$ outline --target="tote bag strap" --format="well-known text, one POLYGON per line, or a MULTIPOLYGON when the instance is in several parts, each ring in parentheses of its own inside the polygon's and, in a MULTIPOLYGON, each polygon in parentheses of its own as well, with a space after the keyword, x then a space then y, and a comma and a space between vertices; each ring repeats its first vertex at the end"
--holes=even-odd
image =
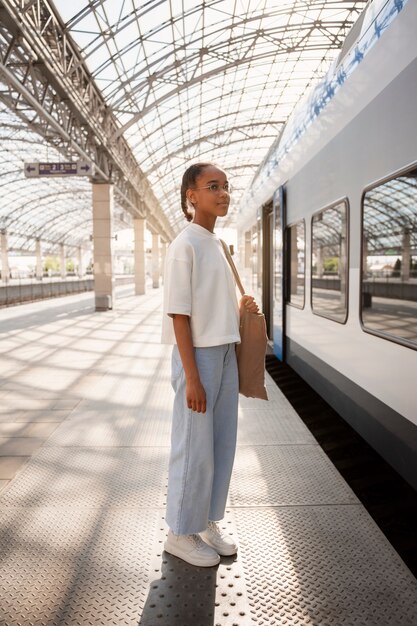
POLYGON ((245 295, 245 291, 242 284, 237 270, 232 257, 230 253, 228 245, 221 239, 220 240, 222 245, 227 259, 229 263, 235 278, 237 285, 242 296, 245 295))

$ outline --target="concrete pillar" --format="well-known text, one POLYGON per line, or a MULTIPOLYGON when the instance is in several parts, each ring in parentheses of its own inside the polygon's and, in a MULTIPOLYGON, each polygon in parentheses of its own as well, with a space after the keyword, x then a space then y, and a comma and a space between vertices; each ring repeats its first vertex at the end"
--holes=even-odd
POLYGON ((1 234, 1 279, 4 285, 9 283, 10 271, 8 257, 8 252, 7 231, 2 229, 1 234))
POLYGON ((42 280, 43 276, 42 252, 42 246, 40 238, 36 238, 36 279, 38 280, 42 280))
POLYGON ((106 183, 93 183, 92 188, 93 194, 93 254, 95 297, 95 307, 96 311, 103 311, 114 308, 114 289, 113 266, 112 252, 113 210, 113 185, 106 183))
POLYGON ((368 264, 368 240, 366 236, 364 234, 363 238, 362 253, 362 258, 363 274, 365 279, 367 278, 368 264))
POLYGON ((152 284, 153 288, 158 288, 160 280, 160 260, 159 256, 160 256, 159 244, 160 238, 159 234, 152 233, 152 284))
POLYGON ((243 269, 245 266, 245 233, 241 231, 238 235, 238 263, 243 269))
POLYGON ((250 268, 251 266, 251 231, 247 231, 244 236, 245 238, 244 259, 244 267, 246 268, 250 268))
POLYGON ((145 279, 146 274, 145 269, 146 268, 145 261, 145 219, 139 218, 134 218, 134 265, 135 287, 135 295, 144 295, 146 290, 145 279))
POLYGON ((60 268, 61 278, 65 279, 67 274, 66 269, 66 263, 65 246, 62 242, 60 245, 60 268))
POLYGON ((162 279, 163 281, 165 266, 166 252, 168 244, 166 242, 162 242, 161 247, 161 273, 162 279))
POLYGON ((317 263, 316 261, 317 271, 317 277, 320 278, 323 276, 323 249, 321 244, 320 243, 317 247, 316 253, 317 263))
POLYGON ((408 229, 404 229, 403 234, 402 254, 401 273, 401 280, 405 282, 409 281, 410 277, 410 262, 411 258, 410 241, 410 233, 408 229))
POLYGON ((78 276, 79 278, 83 278, 84 273, 83 260, 83 251, 81 247, 81 245, 78 249, 78 276))

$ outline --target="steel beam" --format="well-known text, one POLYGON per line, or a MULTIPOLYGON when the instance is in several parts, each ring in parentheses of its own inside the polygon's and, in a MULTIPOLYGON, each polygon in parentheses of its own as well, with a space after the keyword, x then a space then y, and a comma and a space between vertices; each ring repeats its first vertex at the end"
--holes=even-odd
POLYGON ((0 99, 27 125, 68 158, 74 157, 90 160, 95 164, 98 180, 114 183, 119 203, 134 216, 145 217, 151 230, 160 233, 168 242, 175 236, 172 228, 126 140, 122 136, 115 138, 120 127, 115 116, 110 111, 86 66, 76 45, 72 40, 53 5, 45 0, 0 0, 0 99))

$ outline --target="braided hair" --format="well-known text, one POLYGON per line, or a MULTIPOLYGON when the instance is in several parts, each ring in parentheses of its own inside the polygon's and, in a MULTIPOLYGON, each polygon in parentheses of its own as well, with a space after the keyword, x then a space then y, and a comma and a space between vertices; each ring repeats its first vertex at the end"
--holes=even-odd
POLYGON ((214 164, 206 162, 201 163, 196 163, 190 166, 185 172, 182 179, 181 190, 181 207, 188 222, 193 219, 193 214, 189 211, 193 204, 186 198, 186 193, 188 189, 194 187, 196 183, 198 178, 206 167, 214 166, 212 165, 214 164))

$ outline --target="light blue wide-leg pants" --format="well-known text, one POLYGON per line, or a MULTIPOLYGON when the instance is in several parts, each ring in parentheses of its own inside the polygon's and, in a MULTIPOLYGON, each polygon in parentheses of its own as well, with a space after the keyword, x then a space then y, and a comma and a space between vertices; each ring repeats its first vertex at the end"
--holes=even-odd
POLYGON ((177 345, 173 347, 171 383, 175 392, 171 438, 171 447, 167 498, 166 521, 168 525, 175 534, 189 534, 201 532, 207 528, 208 520, 216 521, 223 518, 224 514, 236 447, 238 404, 238 374, 235 347, 235 343, 210 347, 194 348, 196 361, 201 381, 206 393, 207 406, 206 413, 195 412, 187 406, 185 390, 185 375, 177 345))

